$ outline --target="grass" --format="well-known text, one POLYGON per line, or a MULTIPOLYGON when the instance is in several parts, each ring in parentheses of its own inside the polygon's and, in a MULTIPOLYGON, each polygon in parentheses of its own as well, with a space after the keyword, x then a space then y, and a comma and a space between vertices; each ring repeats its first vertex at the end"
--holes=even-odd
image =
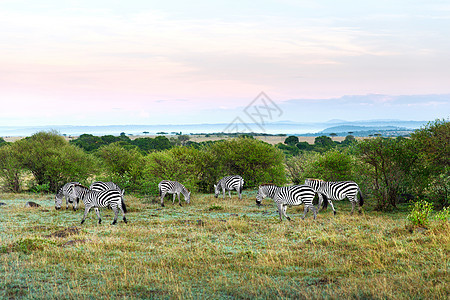
POLYGON ((333 216, 331 210, 320 212, 315 222, 310 212, 305 220, 301 219, 303 207, 289 208, 287 214, 294 220, 279 222, 275 207, 271 200, 265 200, 262 208, 255 207, 255 195, 246 192, 241 202, 234 194, 232 199, 217 199, 212 195, 193 194, 190 205, 167 202, 164 208, 160 207, 156 198, 125 197, 129 209, 128 224, 124 224, 120 215, 118 225, 110 226, 114 214, 109 210, 101 210, 103 223, 98 225, 95 213, 91 210, 85 223, 80 225, 83 211, 55 210, 53 195, 1 194, 0 201, 7 204, 0 207, 0 299, 61 299, 68 299, 168 299, 177 298, 250 299, 285 298, 308 299, 447 299, 449 295, 449 261, 450 239, 448 223, 433 221, 426 230, 417 231, 408 229, 406 218, 408 212, 383 213, 366 210, 365 214, 349 216, 350 204, 346 202, 336 202, 337 215, 333 216), (41 204, 40 208, 23 208, 27 200, 41 204))

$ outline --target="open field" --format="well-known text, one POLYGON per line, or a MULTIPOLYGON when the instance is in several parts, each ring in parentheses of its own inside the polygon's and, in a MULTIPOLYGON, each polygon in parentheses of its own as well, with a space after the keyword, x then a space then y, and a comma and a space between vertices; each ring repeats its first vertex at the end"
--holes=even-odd
POLYGON ((109 210, 101 210, 102 224, 97 224, 96 215, 91 210, 85 223, 80 225, 83 211, 55 210, 53 195, 1 194, 0 201, 7 204, 0 207, 0 299, 109 299, 113 298, 130 299, 152 298, 159 299, 183 298, 214 299, 294 298, 299 299, 449 299, 449 261, 450 239, 448 223, 432 222, 428 229, 408 230, 406 226, 406 210, 391 214, 372 211, 367 207, 363 215, 349 216, 350 206, 349 201, 336 203, 337 215, 333 216, 330 210, 321 212, 316 221, 310 213, 305 220, 301 220, 302 207, 289 208, 287 213, 294 220, 279 222, 273 200, 266 199, 262 208, 255 206, 255 191, 245 191, 243 200, 215 198, 211 195, 197 194, 192 196, 190 205, 172 205, 171 197, 166 197, 166 207, 161 208, 154 197, 142 198, 126 196, 129 224, 124 224, 120 215, 118 225, 110 226, 114 214, 109 210), (24 204, 31 200, 43 205, 38 208, 24 208, 24 204))

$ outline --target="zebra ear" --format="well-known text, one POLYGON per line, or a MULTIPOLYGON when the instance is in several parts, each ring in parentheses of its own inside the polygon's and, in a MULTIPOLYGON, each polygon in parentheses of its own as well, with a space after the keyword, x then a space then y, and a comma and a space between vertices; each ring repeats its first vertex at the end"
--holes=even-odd
POLYGON ((121 194, 123 198, 125 191, 126 190, 122 190, 121 194))
POLYGON ((215 183, 214 186, 215 190, 217 187, 217 185, 215 183))

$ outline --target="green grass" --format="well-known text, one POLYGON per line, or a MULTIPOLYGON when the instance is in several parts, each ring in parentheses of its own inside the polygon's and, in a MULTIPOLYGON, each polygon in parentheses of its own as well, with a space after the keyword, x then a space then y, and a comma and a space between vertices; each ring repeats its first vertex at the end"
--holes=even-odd
POLYGON ((449 261, 450 239, 448 223, 432 221, 424 231, 410 230, 406 222, 407 211, 381 213, 367 209, 363 215, 349 216, 350 206, 348 201, 335 203, 338 213, 335 217, 330 210, 320 212, 314 222, 311 213, 302 221, 303 207, 288 208, 287 213, 294 221, 279 222, 275 206, 271 200, 265 200, 263 208, 256 207, 254 193, 246 193, 240 202, 235 194, 232 199, 217 199, 212 195, 193 195, 189 206, 183 201, 183 208, 166 199, 164 208, 160 207, 156 198, 125 197, 129 209, 128 224, 124 224, 120 214, 118 225, 112 227, 113 214, 111 210, 101 210, 103 223, 99 225, 95 213, 91 210, 84 225, 80 225, 83 211, 55 210, 53 196, 39 196, 28 194, 0 194, 0 201, 8 204, 0 207, 0 299, 7 299, 109 299, 113 298, 134 299, 170 299, 174 298, 191 299, 258 299, 277 298, 316 299, 447 299, 449 295, 449 261), (41 208, 23 208, 27 200, 41 204, 41 208))

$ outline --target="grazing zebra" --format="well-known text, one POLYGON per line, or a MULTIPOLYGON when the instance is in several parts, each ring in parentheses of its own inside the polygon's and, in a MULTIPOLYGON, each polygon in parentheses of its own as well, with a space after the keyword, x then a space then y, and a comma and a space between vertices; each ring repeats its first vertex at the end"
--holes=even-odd
POLYGON ((69 182, 64 185, 64 186, 60 188, 56 194, 55 199, 55 209, 59 210, 60 208, 61 210, 63 196, 66 200, 66 208, 67 210, 70 202, 73 206, 73 210, 77 210, 79 200, 78 198, 74 198, 70 195, 72 195, 73 184, 81 184, 78 182, 69 182))
POLYGON ((91 190, 83 185, 76 184, 73 188, 73 196, 80 198, 83 202, 85 206, 85 210, 83 218, 80 224, 83 224, 90 209, 94 208, 98 218, 99 225, 102 222, 98 208, 106 207, 110 208, 114 211, 115 215, 112 225, 116 225, 118 216, 118 211, 121 210, 123 215, 123 220, 126 224, 127 222, 125 214, 127 211, 124 201, 123 196, 123 192, 118 190, 113 190, 99 191, 91 190))
POLYGON ((173 204, 175 200, 176 195, 177 197, 178 195, 179 204, 181 207, 180 193, 183 194, 185 200, 189 205, 190 201, 190 194, 191 194, 183 185, 176 181, 172 181, 164 180, 158 184, 159 194, 161 197, 161 206, 164 207, 164 200, 163 202, 164 197, 167 193, 172 194, 173 194, 173 204))
POLYGON ((96 181, 90 185, 89 189, 97 191, 116 190, 122 191, 120 187, 116 184, 113 182, 108 182, 96 181))
POLYGON ((273 199, 280 189, 281 188, 277 186, 272 184, 264 184, 259 186, 258 191, 256 198, 256 204, 259 206, 261 206, 261 201, 267 197, 273 199))
POLYGON ((312 187, 315 191, 319 193, 319 208, 323 200, 322 197, 325 197, 325 201, 328 201, 332 208, 334 214, 336 214, 333 204, 331 200, 342 200, 346 198, 351 202, 352 206, 351 214, 353 214, 356 202, 359 202, 358 212, 361 213, 361 208, 364 202, 361 191, 359 187, 354 181, 327 182, 322 180, 314 179, 306 179, 305 184, 312 187), (357 196, 358 192, 360 196, 358 201, 357 196))
POLYGON ((225 200, 225 191, 228 191, 230 199, 231 199, 231 190, 235 190, 237 191, 239 195, 239 199, 242 199, 242 193, 244 182, 243 178, 241 176, 237 175, 232 175, 234 176, 228 176, 221 178, 215 186, 214 184, 215 194, 216 199, 220 193, 220 190, 224 191, 223 192, 223 197, 225 200))
MULTIPOLYGON (((290 222, 291 218, 286 215, 286 210, 288 206, 296 206, 304 204, 304 214, 302 218, 303 220, 306 216, 306 215, 310 208, 312 209, 314 215, 314 219, 316 219, 317 211, 313 204, 313 200, 316 193, 310 186, 306 185, 296 185, 294 186, 274 188, 265 188, 265 186, 260 187, 257 197, 256 203, 260 205, 265 196, 270 197, 268 193, 270 192, 274 192, 274 197, 273 199, 277 206, 280 219, 281 222, 283 214, 290 222), (267 191, 267 194, 264 192, 267 191)), ((268 187, 274 187, 273 185, 268 187)))

